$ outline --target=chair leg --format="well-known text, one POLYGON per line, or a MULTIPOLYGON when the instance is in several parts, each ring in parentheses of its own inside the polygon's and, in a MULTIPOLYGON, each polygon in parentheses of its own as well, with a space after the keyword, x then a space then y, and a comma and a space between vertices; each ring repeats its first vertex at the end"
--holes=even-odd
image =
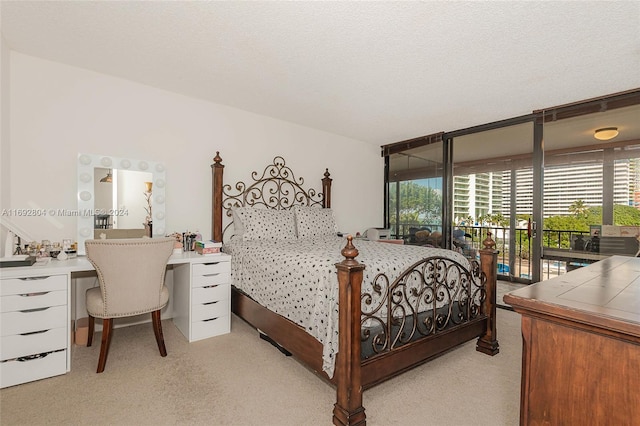
POLYGON ((162 329, 161 318, 161 310, 156 310, 151 313, 152 317, 154 331, 157 343, 160 353, 162 357, 166 357, 167 355, 162 329))
POLYGON ((97 371, 97 373, 102 373, 105 367, 111 339, 113 327, 113 320, 110 318, 103 318, 103 324, 102 337, 100 353, 99 361, 97 371))
POLYGON ((88 319, 88 328, 87 347, 91 347, 94 332, 94 328, 95 318, 89 314, 88 319))

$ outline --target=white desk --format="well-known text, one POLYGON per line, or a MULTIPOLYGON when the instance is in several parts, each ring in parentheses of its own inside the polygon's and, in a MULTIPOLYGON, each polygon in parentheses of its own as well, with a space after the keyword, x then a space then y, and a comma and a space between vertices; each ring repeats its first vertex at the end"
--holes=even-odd
MULTIPOLYGON (((61 261, 54 259, 43 265, 37 263, 27 267, 10 267, 0 269, 0 328, 1 332, 0 359, 0 388, 67 373, 71 368, 72 323, 75 319, 72 315, 72 276, 94 271, 93 266, 85 256, 61 261)), ((204 256, 191 252, 171 255, 168 264, 173 271, 173 310, 169 313, 177 327, 190 342, 230 332, 230 256, 226 254, 204 256)))

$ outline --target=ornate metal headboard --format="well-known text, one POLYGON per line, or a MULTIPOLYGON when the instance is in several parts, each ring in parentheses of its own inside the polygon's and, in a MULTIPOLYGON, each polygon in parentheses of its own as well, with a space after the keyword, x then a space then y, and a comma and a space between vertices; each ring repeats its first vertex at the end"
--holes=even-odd
POLYGON ((322 191, 318 192, 314 189, 303 189, 304 181, 302 177, 296 178, 292 170, 287 166, 283 157, 277 155, 271 164, 267 165, 261 174, 252 171, 252 182, 248 185, 241 181, 232 186, 228 184, 223 184, 223 175, 224 165, 217 151, 212 166, 212 224, 213 240, 222 241, 225 233, 232 223, 227 224, 223 229, 223 217, 232 217, 232 207, 249 206, 256 206, 269 209, 289 209, 296 205, 315 206, 327 208, 331 207, 331 179, 327 168, 322 179, 322 191))

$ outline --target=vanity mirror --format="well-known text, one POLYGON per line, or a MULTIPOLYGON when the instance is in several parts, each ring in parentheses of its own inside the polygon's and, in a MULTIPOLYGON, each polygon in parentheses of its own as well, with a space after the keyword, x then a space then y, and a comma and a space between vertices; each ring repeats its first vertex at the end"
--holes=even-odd
POLYGON ((104 229, 136 230, 130 234, 135 237, 144 234, 145 224, 150 221, 152 226, 145 227, 151 230, 153 237, 165 235, 165 197, 166 175, 164 165, 156 162, 82 153, 78 155, 77 172, 77 198, 78 206, 77 229, 78 254, 84 254, 84 240, 94 238, 94 232, 104 229))

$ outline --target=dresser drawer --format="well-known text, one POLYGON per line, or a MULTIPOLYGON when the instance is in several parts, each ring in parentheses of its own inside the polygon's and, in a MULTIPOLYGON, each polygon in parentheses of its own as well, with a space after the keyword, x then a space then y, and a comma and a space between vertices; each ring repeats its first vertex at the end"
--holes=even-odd
POLYGON ((199 340, 223 334, 230 332, 230 316, 226 315, 213 319, 209 320, 193 321, 191 329, 191 341, 199 340))
POLYGON ((193 275, 192 286, 193 288, 222 284, 226 284, 230 283, 230 273, 226 272, 221 273, 217 273, 205 275, 193 275))
POLYGON ((20 334, 1 337, 1 361, 36 354, 43 353, 66 348, 67 344, 67 329, 63 327, 27 334, 20 334))
POLYGON ((192 307, 191 320, 193 322, 212 319, 222 316, 228 316, 230 312, 230 307, 229 300, 214 301, 216 302, 193 304, 192 307))
POLYGON ((214 262, 202 263, 194 264, 192 269, 194 278, 198 275, 205 275, 221 273, 230 272, 230 261, 224 261, 223 262, 217 261, 212 261, 214 262))
POLYGON ((230 284, 227 283, 223 284, 205 287, 198 287, 192 289, 192 304, 212 302, 222 300, 226 300, 230 299, 230 284))
POLYGON ((55 275, 51 276, 22 278, 0 279, 0 296, 16 294, 34 293, 46 291, 61 290, 67 290, 67 275, 55 275))
POLYGON ((57 375, 65 374, 67 369, 67 353, 65 349, 57 352, 46 353, 30 358, 0 362, 0 387, 7 387, 22 383, 45 378, 57 375))
POLYGON ((65 305, 67 304, 67 294, 66 290, 46 291, 7 295, 0 297, 0 312, 22 311, 31 309, 65 305))
POLYGON ((67 305, 45 308, 32 311, 19 311, 0 313, 0 335, 3 336, 26 333, 62 327, 67 328, 67 305))

